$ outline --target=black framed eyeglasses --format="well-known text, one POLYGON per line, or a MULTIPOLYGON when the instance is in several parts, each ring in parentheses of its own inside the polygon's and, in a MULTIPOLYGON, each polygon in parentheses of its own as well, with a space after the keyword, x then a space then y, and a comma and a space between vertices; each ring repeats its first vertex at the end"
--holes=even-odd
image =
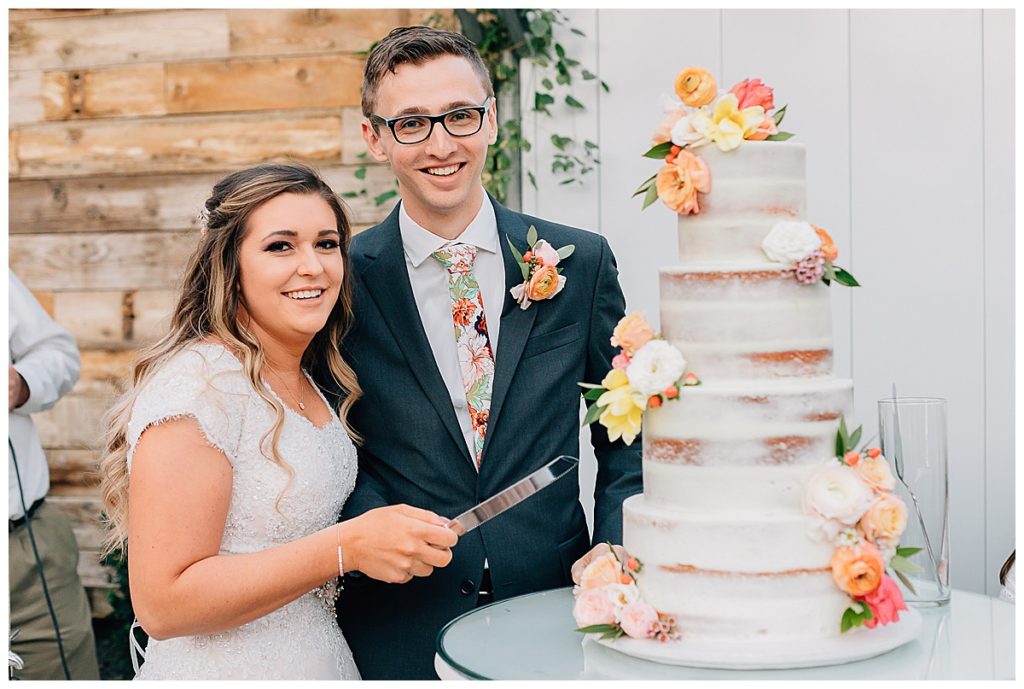
POLYGON ((435 124, 440 123, 448 134, 454 137, 463 137, 473 135, 480 131, 485 116, 493 97, 488 97, 481 106, 464 106, 434 116, 425 114, 407 115, 388 119, 372 113, 369 118, 373 124, 386 124, 399 144, 416 144, 429 139, 435 124))

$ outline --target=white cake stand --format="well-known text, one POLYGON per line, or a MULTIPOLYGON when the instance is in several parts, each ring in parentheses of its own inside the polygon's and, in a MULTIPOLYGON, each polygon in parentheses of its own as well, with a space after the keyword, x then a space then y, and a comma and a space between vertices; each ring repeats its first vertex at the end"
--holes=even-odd
POLYGON ((689 640, 684 638, 678 641, 662 643, 650 640, 635 639, 624 636, 614 640, 593 638, 599 643, 623 654, 660 663, 701 668, 732 669, 738 670, 803 668, 841 664, 870 658, 892 650, 915 639, 921 630, 922 620, 919 613, 913 608, 900 612, 900 621, 873 629, 859 628, 839 636, 821 639, 760 642, 689 640))

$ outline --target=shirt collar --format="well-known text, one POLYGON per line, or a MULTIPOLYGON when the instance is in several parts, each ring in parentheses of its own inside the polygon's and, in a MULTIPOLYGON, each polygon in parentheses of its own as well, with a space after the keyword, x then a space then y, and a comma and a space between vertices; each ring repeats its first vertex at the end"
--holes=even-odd
POLYGON ((481 250, 496 253, 498 249, 498 241, 497 224, 493 206, 488 195, 484 193, 480 209, 474 218, 460 235, 452 240, 445 239, 424 228, 409 216, 402 203, 399 209, 399 225, 405 254, 414 268, 418 268, 434 252, 445 246, 455 244, 470 244, 481 250))

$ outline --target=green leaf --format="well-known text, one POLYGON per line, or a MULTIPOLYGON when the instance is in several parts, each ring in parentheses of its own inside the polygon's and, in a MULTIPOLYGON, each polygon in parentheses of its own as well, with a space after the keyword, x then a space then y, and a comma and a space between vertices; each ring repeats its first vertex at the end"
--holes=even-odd
POLYGON ((565 102, 571 107, 579 109, 585 109, 585 105, 570 95, 565 95, 565 102))
POLYGON ((545 78, 542 80, 542 84, 546 89, 550 90, 553 89, 554 85, 553 84, 549 78, 545 78))
POLYGON ((897 577, 907 588, 912 594, 917 595, 917 593, 913 586, 907 577, 900 571, 896 570, 894 572, 897 577))
POLYGON ((543 17, 537 16, 529 24, 529 29, 531 33, 537 36, 543 36, 551 32, 551 25, 543 17))
POLYGON ((860 626, 866 621, 873 619, 873 614, 868 606, 862 602, 856 602, 855 605, 861 606, 860 612, 853 607, 848 608, 844 613, 841 624, 841 632, 844 633, 853 627, 860 626))
POLYGON ((566 54, 564 49, 562 45, 558 43, 555 43, 555 51, 559 58, 564 58, 566 54))
POLYGON ((584 399, 591 401, 595 401, 601 397, 606 391, 604 388, 600 388, 589 391, 583 395, 584 399))
POLYGON ((573 254, 575 250, 575 245, 570 244, 562 247, 557 250, 557 254, 562 261, 567 258, 573 254))
POLYGON ((599 406, 595 403, 589 407, 581 426, 587 426, 592 424, 598 420, 607 406, 599 406))
POLYGON ((587 634, 594 633, 602 633, 614 630, 616 628, 614 625, 602 624, 594 625, 578 628, 575 631, 587 634))
POLYGON ((603 389, 600 384, 593 384, 582 382, 578 382, 577 385, 584 388, 589 389, 603 389))
POLYGON ((522 255, 512 242, 510 238, 506 238, 515 259, 520 267, 524 280, 529 279, 529 266, 523 259, 522 255))
POLYGON ((608 85, 605 81, 601 80, 600 83, 602 89, 606 92, 610 92, 610 89, 608 85))
POLYGON ((781 131, 775 134, 769 136, 764 140, 768 141, 785 141, 793 137, 795 134, 788 132, 781 131))
POLYGON ((847 271, 841 267, 835 266, 836 281, 846 286, 853 287, 860 286, 860 283, 847 271))
POLYGON ((828 285, 830 281, 835 279, 835 270, 831 263, 826 262, 824 268, 823 281, 828 285))
POLYGON ((527 243, 531 249, 534 247, 538 240, 538 234, 536 229, 534 225, 531 225, 528 230, 527 237, 527 243))
POLYGON ((600 639, 616 639, 622 636, 624 632, 621 628, 617 628, 601 635, 600 639))
POLYGON ((908 559, 900 555, 894 555, 890 561, 890 566, 894 572, 899 572, 911 574, 921 573, 925 571, 922 567, 908 559))
POLYGON ((859 427, 855 430, 850 438, 848 446, 850 450, 855 449, 862 435, 862 426, 857 426, 859 427))
POLYGON ((835 449, 836 457, 841 461, 845 453, 845 448, 843 440, 842 430, 837 431, 835 449))
POLYGON ((547 93, 537 92, 535 95, 535 99, 534 110, 540 112, 551 113, 547 110, 547 106, 553 104, 555 101, 554 97, 547 93))
POLYGON ((670 140, 656 145, 652 147, 642 155, 645 157, 655 159, 663 159, 671 152, 672 144, 670 140))
POLYGON ((356 169, 353 174, 354 177, 359 180, 365 180, 367 172, 367 167, 364 165, 356 169))
POLYGON ((587 81, 595 79, 598 76, 586 69, 582 69, 582 78, 587 81))
POLYGON ((845 416, 841 414, 841 418, 839 430, 842 440, 842 447, 843 449, 841 454, 845 454, 850 448, 848 427, 845 422, 845 416))
POLYGON ((909 557, 918 553, 924 549, 920 547, 897 547, 896 554, 903 557, 909 557))
POLYGON ((560 71, 556 78, 556 83, 563 85, 568 85, 571 81, 570 75, 566 72, 560 71))
POLYGON ((552 144, 559 150, 564 150, 572 141, 571 137, 563 137, 556 134, 552 134, 551 137, 552 144))
POLYGON ((570 184, 576 181, 576 178, 567 178, 569 179, 562 180, 559 184, 560 186, 564 186, 565 185, 570 184))
POLYGON ((632 197, 635 197, 639 195, 648 191, 648 189, 654 185, 656 180, 656 174, 650 177, 642 183, 638 189, 632 194, 632 197))
POLYGON ((598 149, 599 145, 589 140, 584 140, 584 144, 585 148, 589 151, 598 149))
POLYGON ((652 184, 648 189, 643 203, 642 210, 653 204, 658 198, 658 193, 656 185, 652 184))
POLYGON ((366 160, 369 156, 368 152, 363 151, 365 152, 358 153, 356 157, 361 160, 366 160))
POLYGON ((397 190, 389 190, 379 195, 374 198, 374 202, 377 207, 381 205, 390 199, 398 195, 397 190))
POLYGON ((570 29, 572 33, 578 35, 582 37, 585 37, 586 35, 583 31, 577 28, 574 27, 570 29))
POLYGON ((527 171, 527 175, 530 182, 530 183, 534 189, 538 189, 535 177, 532 171, 527 171))
POLYGON ((780 125, 784 118, 788 104, 777 111, 774 116, 774 122, 776 126, 780 125))

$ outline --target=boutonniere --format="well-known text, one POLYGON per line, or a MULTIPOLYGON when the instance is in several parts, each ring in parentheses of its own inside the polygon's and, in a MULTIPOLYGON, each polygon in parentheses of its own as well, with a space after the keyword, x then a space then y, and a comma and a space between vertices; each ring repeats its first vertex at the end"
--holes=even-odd
POLYGON ((571 256, 575 249, 572 244, 556 249, 543 239, 538 239, 536 228, 531 225, 527 235, 527 242, 530 248, 525 254, 521 254, 508 238, 508 243, 523 274, 524 282, 510 289, 510 293, 523 310, 527 309, 533 301, 550 299, 559 293, 564 287, 566 279, 561 273, 562 269, 557 267, 561 261, 571 256))

